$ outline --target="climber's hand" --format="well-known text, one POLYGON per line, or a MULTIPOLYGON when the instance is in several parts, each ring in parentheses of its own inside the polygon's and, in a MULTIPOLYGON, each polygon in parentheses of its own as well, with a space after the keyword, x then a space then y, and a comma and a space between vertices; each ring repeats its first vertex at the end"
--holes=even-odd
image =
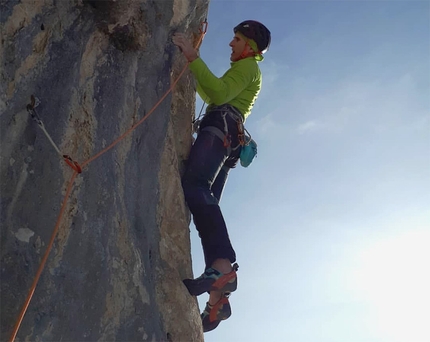
POLYGON ((183 33, 175 33, 172 38, 173 43, 178 46, 181 50, 183 54, 187 59, 190 62, 194 61, 197 57, 198 59, 198 54, 191 43, 185 36, 183 33))

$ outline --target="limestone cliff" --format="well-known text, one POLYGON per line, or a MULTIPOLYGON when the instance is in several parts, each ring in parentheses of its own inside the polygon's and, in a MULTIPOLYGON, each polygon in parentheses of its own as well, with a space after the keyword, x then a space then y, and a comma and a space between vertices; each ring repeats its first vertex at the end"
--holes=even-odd
MULTIPOLYGON (((91 158, 140 120, 166 92, 185 64, 177 49, 171 42, 171 35, 176 29, 196 36, 207 11, 208 0, 119 0, 115 1, 1 0, 1 78, 0 101, 1 165, 1 341, 9 338, 50 239, 73 170, 64 161, 26 110, 32 94, 38 99, 37 113, 60 151, 79 163, 91 158)), ((51 252, 16 338, 20 341, 203 341, 197 303, 187 292, 181 280, 192 275, 189 233, 189 214, 182 195, 180 174, 191 143, 191 122, 194 111, 194 82, 188 70, 173 91, 157 108, 151 116, 116 146, 85 166, 76 178, 51 252)))

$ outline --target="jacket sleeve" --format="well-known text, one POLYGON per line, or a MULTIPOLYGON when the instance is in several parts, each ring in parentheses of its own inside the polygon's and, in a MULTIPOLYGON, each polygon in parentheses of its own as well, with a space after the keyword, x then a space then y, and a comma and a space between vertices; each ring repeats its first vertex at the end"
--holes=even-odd
POLYGON ((211 103, 218 105, 226 103, 233 99, 245 89, 253 80, 257 72, 258 67, 254 60, 250 59, 245 59, 238 62, 232 63, 232 67, 220 78, 216 77, 209 69, 201 58, 198 58, 191 63, 190 64, 190 69, 193 73, 201 89, 201 91, 209 97, 211 103))
POLYGON ((205 103, 209 104, 211 101, 210 102, 210 97, 205 93, 201 86, 199 82, 197 82, 196 90, 198 94, 205 103))

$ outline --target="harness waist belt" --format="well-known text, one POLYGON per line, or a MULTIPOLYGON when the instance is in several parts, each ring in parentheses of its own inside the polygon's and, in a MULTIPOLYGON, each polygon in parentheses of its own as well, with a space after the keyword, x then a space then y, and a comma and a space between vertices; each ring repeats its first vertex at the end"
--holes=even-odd
POLYGON ((225 104, 224 105, 213 107, 209 109, 207 113, 214 111, 216 111, 227 112, 230 116, 231 117, 237 121, 239 120, 242 124, 244 120, 243 116, 238 109, 231 105, 225 104))

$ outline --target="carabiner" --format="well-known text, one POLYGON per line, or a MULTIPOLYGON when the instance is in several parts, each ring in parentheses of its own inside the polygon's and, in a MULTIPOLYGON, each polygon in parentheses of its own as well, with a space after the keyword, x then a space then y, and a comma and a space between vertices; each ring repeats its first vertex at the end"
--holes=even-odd
POLYGON ((201 24, 201 29, 200 27, 199 31, 201 34, 206 34, 208 26, 208 23, 206 18, 201 24))
POLYGON ((82 168, 81 167, 77 162, 73 161, 71 157, 67 155, 63 155, 64 161, 74 170, 78 173, 80 173, 82 172, 82 168))

